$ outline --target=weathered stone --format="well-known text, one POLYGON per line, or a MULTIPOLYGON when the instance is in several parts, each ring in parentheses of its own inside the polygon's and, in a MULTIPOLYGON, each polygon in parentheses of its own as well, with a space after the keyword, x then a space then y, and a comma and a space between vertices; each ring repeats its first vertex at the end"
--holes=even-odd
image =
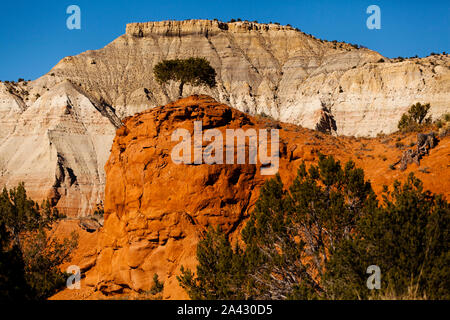
POLYGON ((89 219, 81 219, 79 223, 80 227, 85 230, 89 232, 93 232, 97 230, 102 226, 97 220, 89 219))
MULTIPOLYGON (((121 127, 120 119, 173 100, 178 96, 178 86, 175 82, 161 87, 153 77, 153 66, 162 59, 183 58, 191 56, 204 56, 217 71, 217 88, 185 86, 185 95, 203 93, 242 111, 252 114, 264 113, 273 118, 313 129, 323 118, 322 106, 326 105, 336 124, 336 135, 374 136, 379 132, 389 133, 397 130, 398 120, 411 104, 418 102, 431 102, 430 113, 434 119, 449 111, 450 75, 450 58, 445 55, 394 62, 369 49, 357 49, 348 44, 323 41, 286 26, 245 22, 226 23, 204 20, 188 20, 127 24, 126 33, 105 47, 62 59, 48 74, 27 83, 0 83, 0 185, 14 186, 23 180, 30 196, 38 201, 50 197, 62 212, 70 216, 83 216, 93 213, 97 203, 102 200, 105 180, 104 169, 116 128, 121 127), (377 63, 382 57, 385 63, 377 63)), ((227 115, 219 115, 208 119, 214 125, 227 115)), ((147 122, 146 129, 157 135, 159 129, 147 122)), ((328 127, 334 128, 330 119, 325 116, 328 127)))
POLYGON ((420 161, 424 155, 428 155, 430 149, 434 148, 437 144, 436 133, 432 132, 428 134, 419 133, 417 136, 417 140, 416 149, 409 149, 403 152, 401 159, 395 165, 400 162, 400 170, 402 171, 406 170, 407 166, 412 163, 417 163, 415 164, 420 165, 420 161))
MULTIPOLYGON (((179 127, 193 131, 193 121, 207 122, 217 114, 228 114, 226 123, 213 122, 223 134, 225 128, 265 128, 271 120, 247 115, 220 103, 207 96, 193 96, 139 114, 124 120, 124 127, 118 130, 106 168, 107 174, 104 227, 91 235, 99 238, 94 250, 85 248, 85 238, 71 264, 83 265, 84 259, 92 259, 92 251, 98 256, 94 264, 86 273, 84 290, 90 294, 90 299, 103 298, 103 294, 138 294, 151 289, 153 275, 156 273, 164 284, 163 299, 180 299, 187 298, 186 292, 180 287, 176 278, 182 265, 195 272, 197 243, 209 226, 220 225, 229 236, 233 243, 239 239, 240 232, 253 208, 264 180, 273 176, 260 176, 259 165, 214 165, 200 164, 196 165, 174 164, 170 157, 170 151, 177 142, 171 142, 171 133, 179 127), (88 257, 78 257, 86 252, 88 257)), ((404 181, 415 166, 411 166, 404 171, 390 170, 387 164, 401 155, 401 151, 393 147, 393 138, 356 139, 351 137, 336 137, 284 123, 277 123, 280 128, 280 159, 279 174, 287 188, 295 177, 300 164, 305 161, 307 166, 317 161, 318 153, 331 154, 343 164, 351 158, 360 167, 379 196, 384 185, 391 186, 394 180, 404 181)), ((414 173, 423 181, 425 189, 450 196, 450 168, 448 164, 448 154, 450 147, 450 136, 442 139, 430 154, 422 159, 423 165, 432 169, 430 173, 418 171, 414 173)), ((77 298, 72 289, 56 294, 55 299, 77 298)), ((409 132, 404 139, 414 139, 414 134, 409 132)))

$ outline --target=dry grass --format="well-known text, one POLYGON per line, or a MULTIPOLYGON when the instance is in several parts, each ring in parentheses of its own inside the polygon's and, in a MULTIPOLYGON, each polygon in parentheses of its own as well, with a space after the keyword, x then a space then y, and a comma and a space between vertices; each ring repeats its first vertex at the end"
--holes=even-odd
POLYGON ((407 291, 405 294, 399 295, 393 290, 389 290, 386 292, 382 294, 372 298, 368 298, 371 300, 428 300, 426 294, 420 295, 418 291, 418 285, 412 285, 410 286, 409 286, 407 291))

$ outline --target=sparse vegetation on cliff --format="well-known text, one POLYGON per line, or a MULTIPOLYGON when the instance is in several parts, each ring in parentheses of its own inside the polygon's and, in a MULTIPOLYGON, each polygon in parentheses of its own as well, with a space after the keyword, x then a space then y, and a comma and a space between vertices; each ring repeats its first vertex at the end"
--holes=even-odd
POLYGON ((179 97, 182 97, 184 84, 189 84, 194 86, 205 85, 209 86, 211 88, 216 85, 216 72, 206 59, 202 58, 189 58, 187 59, 164 60, 158 63, 153 69, 155 78, 159 84, 165 84, 171 80, 179 82, 179 97))
POLYGON ((423 125, 431 124, 431 116, 426 118, 428 112, 431 107, 429 103, 425 104, 417 103, 412 105, 407 112, 403 114, 398 124, 398 129, 402 132, 408 132, 415 131, 423 127, 423 125))
POLYGON ((164 285, 163 283, 159 281, 159 278, 157 274, 155 273, 153 277, 153 284, 150 290, 150 292, 152 295, 156 295, 157 294, 162 293, 163 289, 164 289, 164 285))

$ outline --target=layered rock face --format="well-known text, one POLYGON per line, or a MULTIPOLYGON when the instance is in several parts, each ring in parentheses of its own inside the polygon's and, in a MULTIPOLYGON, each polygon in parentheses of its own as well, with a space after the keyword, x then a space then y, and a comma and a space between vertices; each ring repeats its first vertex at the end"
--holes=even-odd
POLYGON ((93 211, 97 202, 103 201, 103 196, 105 176, 103 167, 109 155, 109 151, 115 132, 115 127, 108 118, 102 115, 94 104, 94 99, 90 100, 87 95, 74 86, 68 81, 64 81, 45 93, 29 106, 24 108, 18 99, 11 98, 10 102, 14 109, 0 109, 0 117, 2 124, 0 135, 0 185, 6 184, 11 187, 16 186, 19 182, 24 181, 30 197, 37 200, 49 198, 65 214, 73 216, 83 215, 93 211))
MULTIPOLYGON (((80 265, 89 265, 83 288, 95 299, 94 288, 97 294, 125 294, 144 292, 151 288, 153 275, 157 273, 164 286, 163 298, 168 299, 179 299, 188 297, 176 280, 182 265, 195 271, 197 243, 209 226, 215 227, 219 224, 234 242, 253 208, 263 181, 271 176, 261 176, 261 163, 247 164, 177 164, 173 161, 172 152, 180 140, 171 138, 176 129, 185 129, 193 136, 195 121, 201 121, 204 130, 215 129, 226 135, 225 129, 278 129, 280 136, 280 151, 279 174, 287 187, 296 176, 298 166, 304 161, 308 165, 317 161, 318 153, 331 154, 343 162, 352 158, 358 167, 362 167, 378 194, 384 185, 392 185, 394 179, 404 180, 412 170, 424 183, 424 188, 449 196, 450 190, 450 170, 448 166, 448 152, 450 148, 450 136, 441 139, 438 145, 421 162, 422 168, 429 168, 431 172, 419 171, 417 165, 411 164, 406 171, 391 170, 388 165, 401 156, 402 151, 393 147, 398 141, 396 137, 365 140, 327 135, 293 125, 275 122, 266 118, 250 116, 222 104, 207 96, 193 96, 170 104, 143 112, 124 120, 124 126, 117 131, 106 168, 105 220, 104 226, 98 233, 98 241, 95 255, 90 250, 84 249, 88 254, 85 259, 80 259, 80 265)), ((202 151, 207 150, 211 142, 204 140, 201 146, 202 151)), ((415 138, 413 134, 402 138, 406 142, 415 138)), ((65 292, 59 297, 69 299, 71 293, 65 292)), ((248 157, 248 144, 245 148, 248 157)))
POLYGON ((153 66, 163 59, 184 58, 194 56, 205 57, 217 71, 217 89, 186 87, 185 94, 204 93, 239 110, 253 114, 264 113, 276 119, 314 129, 320 117, 323 105, 331 111, 337 123, 337 135, 375 136, 379 132, 390 133, 394 131, 402 113, 414 102, 430 102, 432 115, 437 116, 450 109, 448 98, 450 91, 450 56, 433 56, 422 59, 411 59, 401 62, 394 62, 369 49, 357 49, 348 44, 322 41, 287 26, 260 24, 247 22, 225 23, 203 20, 138 23, 127 24, 126 33, 104 48, 64 59, 50 71, 55 77, 45 78, 45 82, 52 83, 66 77, 80 84, 87 91, 113 105, 119 117, 127 116, 154 106, 165 104, 177 98, 177 85, 159 86, 153 78, 153 66))
MULTIPOLYGON (((178 103, 156 108, 124 120, 124 126, 117 131, 110 157, 105 167, 108 176, 105 193, 105 225, 99 236, 97 267, 87 276, 87 283, 106 293, 122 292, 125 287, 138 292, 150 290, 155 272, 165 281, 165 296, 175 298, 184 296, 175 279, 181 264, 192 269, 196 262, 196 245, 200 236, 210 226, 220 225, 225 232, 234 233, 248 214, 248 209, 255 200, 256 193, 252 191, 263 182, 257 165, 222 164, 218 165, 196 164, 176 164, 171 153, 178 141, 171 141, 172 133, 178 129, 186 129, 193 134, 195 121, 202 121, 204 130, 214 128, 226 135, 225 129, 256 128, 254 120, 245 114, 218 103, 208 97, 194 97, 182 100, 178 103)), ((203 151, 207 143, 200 146, 203 151)))
POLYGON ((449 111, 450 75, 450 57, 441 55, 420 59, 409 59, 402 62, 392 61, 369 49, 357 49, 348 44, 323 41, 286 26, 244 22, 226 23, 204 20, 129 23, 124 34, 103 48, 62 59, 53 69, 39 79, 26 83, 0 83, 0 185, 14 186, 19 181, 24 181, 31 196, 38 200, 50 197, 64 213, 75 216, 89 214, 102 197, 104 185, 104 165, 108 156, 115 129, 121 126, 120 119, 153 107, 165 104, 177 97, 178 87, 176 83, 160 86, 153 77, 153 66, 163 59, 182 58, 197 56, 205 57, 217 71, 217 88, 185 86, 185 94, 206 93, 218 101, 250 114, 266 113, 276 119, 314 129, 322 121, 326 107, 327 124, 335 121, 336 129, 331 126, 331 131, 339 135, 353 135, 374 136, 380 132, 388 133, 394 131, 401 115, 414 102, 431 102, 431 114, 435 117, 449 111))

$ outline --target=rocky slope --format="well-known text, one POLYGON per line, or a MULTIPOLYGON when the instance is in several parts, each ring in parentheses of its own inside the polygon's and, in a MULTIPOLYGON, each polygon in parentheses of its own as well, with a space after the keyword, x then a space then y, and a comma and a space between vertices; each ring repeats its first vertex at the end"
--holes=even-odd
MULTIPOLYGON (((289 124, 275 122, 270 119, 250 116, 222 104, 207 96, 193 96, 170 104, 143 112, 124 120, 124 126, 117 131, 106 168, 105 221, 104 227, 94 235, 99 238, 96 247, 81 248, 80 253, 72 263, 83 265, 86 271, 80 292, 64 291, 56 295, 54 299, 91 299, 108 296, 138 294, 150 289, 154 272, 165 283, 163 295, 165 299, 187 298, 185 292, 179 287, 176 279, 181 265, 194 269, 196 262, 196 244, 207 227, 219 225, 235 240, 252 209, 263 181, 271 176, 260 176, 260 162, 255 165, 243 165, 175 164, 171 159, 171 151, 178 141, 171 141, 172 131, 183 127, 192 133, 194 121, 202 121, 204 128, 216 128, 224 134, 226 128, 280 129, 280 161, 279 172, 286 185, 290 184, 301 162, 305 161, 308 165, 317 161, 318 153, 332 154, 343 162, 352 158, 371 181, 375 190, 379 194, 383 185, 391 185, 395 179, 404 180, 410 172, 414 172, 424 183, 424 188, 450 196, 450 136, 442 138, 436 148, 421 160, 420 166, 411 163, 406 171, 392 170, 389 165, 401 157, 403 147, 399 148, 400 143, 407 145, 415 139, 415 134, 390 136, 372 139, 330 136, 289 124)), ((203 150, 210 142, 206 142, 202 146, 203 150)))
POLYGON ((392 133, 402 113, 414 102, 431 102, 431 114, 436 117, 449 110, 450 76, 450 57, 441 55, 402 61, 390 60, 369 49, 358 49, 349 44, 322 41, 288 26, 244 22, 226 23, 204 20, 129 23, 125 33, 104 48, 65 58, 45 75, 35 81, 15 83, 0 83, 0 185, 13 186, 22 179, 33 198, 40 199, 50 196, 67 215, 86 215, 102 197, 104 185, 104 165, 108 155, 115 129, 121 126, 120 119, 173 100, 177 94, 177 85, 173 83, 165 86, 157 85, 152 74, 153 66, 163 59, 204 56, 217 71, 217 87, 213 89, 185 87, 185 94, 204 93, 239 110, 252 114, 264 113, 282 121, 312 128, 321 123, 326 109, 326 123, 336 123, 332 131, 339 135, 374 136, 379 132, 392 133))
POLYGON ((28 107, 23 107, 18 99, 11 98, 9 102, 13 109, 0 108, 0 117, 2 124, 0 134, 0 185, 16 186, 20 181, 24 181, 29 195, 36 200, 50 198, 65 214, 75 216, 92 212, 95 205, 103 199, 104 185, 105 176, 103 167, 109 155, 109 151, 115 132, 115 128, 108 119, 101 114, 92 100, 77 87, 73 86, 69 81, 64 81, 53 87, 28 107))

